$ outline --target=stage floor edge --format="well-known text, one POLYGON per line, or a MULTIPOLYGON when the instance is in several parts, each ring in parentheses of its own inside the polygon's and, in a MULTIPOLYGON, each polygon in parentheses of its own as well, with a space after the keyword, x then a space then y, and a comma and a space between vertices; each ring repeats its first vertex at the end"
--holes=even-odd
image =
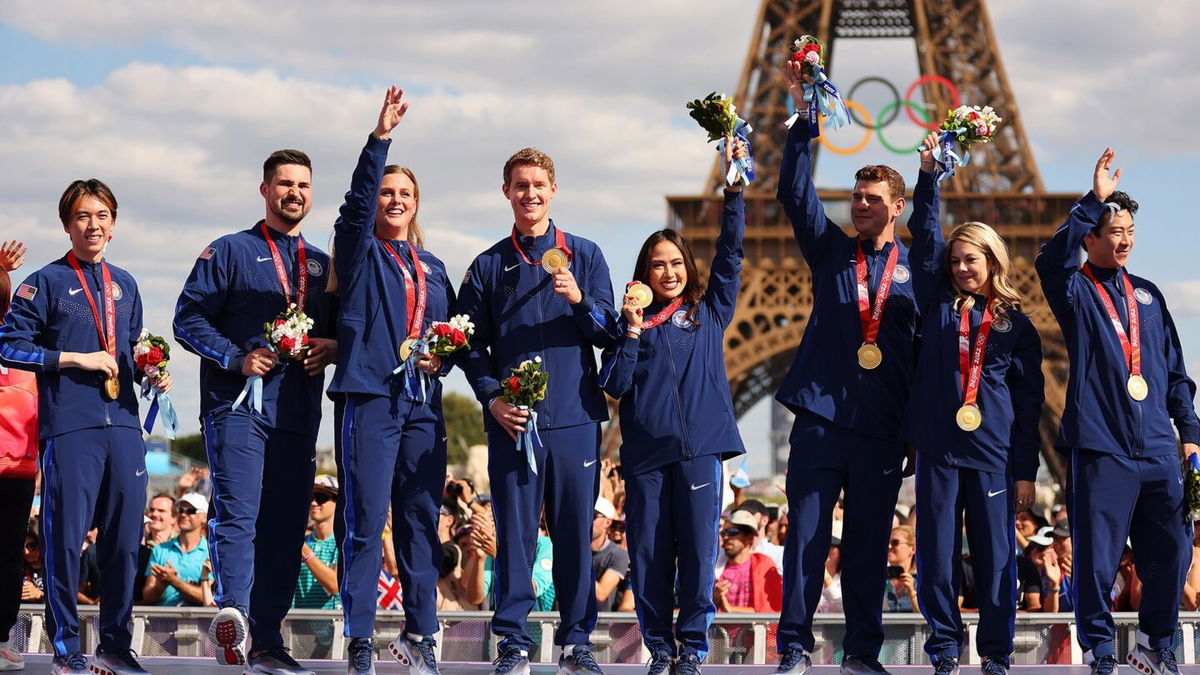
MULTIPOLYGON (((212 658, 185 657, 142 657, 139 662, 154 675, 233 675, 239 672, 236 668, 218 665, 212 658)), ((1035 675, 1039 673, 1054 673, 1058 675, 1088 675, 1091 670, 1085 665, 1017 665, 1012 668, 1013 675, 1035 675)), ((748 665, 707 664, 702 667, 706 673, 767 675, 774 672, 773 665, 748 665)), ((443 675, 469 674, 473 675, 491 673, 491 663, 475 662, 444 662, 438 666, 443 675)), ((321 660, 304 660, 300 662, 319 675, 343 675, 346 671, 345 661, 321 660)), ((646 672, 645 664, 601 664, 607 675, 640 675, 646 672)), ((49 654, 25 654, 26 672, 48 672, 51 658, 49 654)), ((388 659, 379 659, 376 663, 377 672, 383 675, 401 675, 408 672, 408 668, 388 659)), ((931 666, 891 666, 887 669, 895 675, 929 675, 933 671, 931 666)), ((533 663, 531 669, 535 675, 551 675, 557 671, 555 665, 548 663, 533 663)), ((835 665, 817 665, 812 668, 812 675, 836 675, 840 668, 835 665)), ((1186 675, 1200 675, 1200 665, 1180 665, 1180 672, 1186 675)), ((1134 675, 1136 671, 1126 664, 1121 664, 1118 675, 1134 675)), ((965 664, 960 669, 962 675, 977 672, 978 666, 965 664)))

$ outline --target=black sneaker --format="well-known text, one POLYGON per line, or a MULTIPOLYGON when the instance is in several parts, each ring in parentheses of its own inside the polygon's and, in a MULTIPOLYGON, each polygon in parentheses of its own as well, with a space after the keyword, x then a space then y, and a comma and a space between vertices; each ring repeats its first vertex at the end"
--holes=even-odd
POLYGON ((647 675, 662 675, 670 670, 672 663, 672 656, 668 651, 664 650, 652 651, 648 666, 647 675))
POLYGON ((936 660, 934 664, 934 671, 935 675, 957 675, 959 669, 959 665, 956 659, 948 657, 943 657, 936 660))
POLYGON ((803 649, 799 647, 788 647, 781 656, 780 662, 775 672, 778 675, 806 675, 811 671, 812 665, 810 655, 803 649))
POLYGON ((879 674, 888 675, 888 671, 884 668, 876 658, 854 655, 844 656, 840 669, 840 675, 874 675, 879 674))
POLYGON ((529 675, 530 669, 527 650, 515 646, 503 649, 493 663, 494 669, 491 675, 529 675))
POLYGON ((995 658, 988 658, 981 664, 981 671, 987 675, 1007 675, 1010 667, 1006 660, 995 658))
POLYGON ((699 656, 693 652, 684 652, 676 661, 672 671, 673 675, 700 675, 701 671, 701 662, 699 656))

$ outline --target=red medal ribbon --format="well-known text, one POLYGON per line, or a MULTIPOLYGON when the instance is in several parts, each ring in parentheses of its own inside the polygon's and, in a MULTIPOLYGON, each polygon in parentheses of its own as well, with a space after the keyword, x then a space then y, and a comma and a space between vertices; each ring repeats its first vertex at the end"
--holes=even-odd
MULTIPOLYGON (((559 249, 567 255, 568 261, 572 259, 572 252, 566 243, 564 233, 560 228, 555 228, 555 248, 559 249)), ((511 236, 511 240, 514 248, 526 263, 530 265, 537 265, 541 264, 541 258, 535 261, 531 261, 518 245, 517 230, 514 225, 511 236)))
POLYGON ((650 318, 643 320, 641 327, 643 331, 653 328, 661 324, 677 310, 681 307, 684 301, 683 297, 679 296, 672 301, 668 306, 650 318))
POLYGON ((970 345, 970 311, 962 311, 959 330, 959 350, 960 370, 963 380, 964 406, 974 406, 976 402, 987 343, 993 320, 991 297, 986 303, 973 350, 970 345))
POLYGON ((1135 291, 1126 273, 1122 275, 1118 269, 1118 274, 1122 279, 1125 291, 1127 312, 1130 327, 1127 335, 1116 308, 1107 292, 1091 270, 1089 266, 1085 264, 1082 269, 1086 275, 1092 281, 1113 325, 1123 350, 1126 363, 1129 368, 1131 375, 1140 376, 1141 371, 1140 362, 1140 332, 1139 315, 1135 291))
POLYGON ((101 260, 100 265, 102 274, 105 309, 104 323, 102 327, 99 311, 75 253, 72 251, 67 253, 67 260, 75 272, 84 290, 94 318, 101 345, 110 355, 116 358, 116 333, 115 302, 112 282, 109 270, 105 262, 101 260))
POLYGON ((874 307, 869 307, 868 268, 862 249, 862 240, 857 238, 855 247, 856 253, 856 277, 860 320, 862 327, 864 344, 875 344, 884 306, 890 291, 894 270, 898 261, 898 246, 893 242, 877 292, 874 307))
POLYGON ((422 328, 427 301, 427 286, 425 273, 421 265, 415 248, 410 245, 409 247, 417 277, 415 285, 412 276, 398 254, 388 241, 376 235, 385 249, 395 261, 403 275, 406 305, 406 326, 408 338, 415 338, 419 336, 422 328))
MULTIPOLYGON (((272 238, 265 222, 260 223, 262 233, 271 253, 277 277, 281 284, 286 302, 292 303, 291 289, 286 269, 281 256, 272 238)), ((298 249, 297 293, 295 303, 300 311, 304 311, 308 286, 307 261, 303 238, 297 237, 298 249)))

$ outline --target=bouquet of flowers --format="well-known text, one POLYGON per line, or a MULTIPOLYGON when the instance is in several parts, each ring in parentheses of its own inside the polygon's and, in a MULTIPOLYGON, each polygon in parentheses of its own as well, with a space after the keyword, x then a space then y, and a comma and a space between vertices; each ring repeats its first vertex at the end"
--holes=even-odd
POLYGON ((957 108, 949 111, 946 119, 940 126, 939 144, 933 153, 939 167, 937 174, 938 181, 952 175, 956 166, 966 166, 969 161, 969 147, 977 143, 988 143, 996 134, 999 123, 1003 121, 990 106, 983 107, 962 105, 957 108))
POLYGON ((312 329, 314 322, 296 304, 292 303, 271 322, 264 324, 264 338, 272 349, 276 351, 282 358, 299 360, 304 358, 309 348, 309 342, 308 331, 312 329))
POLYGON ((1185 497, 1185 516, 1193 521, 1200 520, 1200 454, 1191 454, 1183 466, 1185 497))
POLYGON ((686 104, 690 116, 697 121, 708 134, 708 142, 719 141, 716 150, 724 155, 727 138, 734 138, 743 143, 746 150, 746 156, 737 158, 732 161, 726 172, 726 184, 733 185, 740 180, 747 185, 754 179, 754 166, 752 150, 746 135, 753 130, 749 124, 738 116, 732 98, 712 92, 703 99, 697 99, 686 104))
POLYGON ((529 420, 526 424, 526 431, 518 432, 516 447, 518 452, 524 450, 530 468, 534 474, 538 473, 534 448, 542 446, 537 430, 537 414, 534 408, 535 404, 545 399, 549 376, 542 366, 542 360, 539 355, 532 360, 524 361, 514 368, 510 368, 510 376, 502 382, 502 399, 507 403, 529 413, 529 420))
MULTIPOLYGON (((820 134, 819 116, 824 115, 835 128, 840 128, 849 124, 850 120, 848 109, 837 87, 830 82, 823 69, 824 65, 823 43, 812 35, 804 35, 794 41, 791 61, 801 63, 802 72, 813 79, 813 85, 804 84, 804 100, 808 103, 807 116, 811 136, 815 138, 820 134)), ((784 123, 790 128, 800 117, 799 110, 784 123)))
POLYGON ((136 369, 144 375, 141 385, 141 397, 152 402, 143 426, 147 434, 151 433, 157 417, 161 411, 165 434, 169 439, 174 439, 178 426, 177 414, 167 394, 153 387, 167 371, 167 367, 170 356, 170 347, 166 340, 143 329, 134 345, 133 354, 136 369))
POLYGON ((441 356, 446 356, 456 351, 469 347, 469 338, 474 332, 474 325, 467 314, 452 316, 448 322, 433 322, 426 332, 424 339, 429 349, 429 353, 441 356))

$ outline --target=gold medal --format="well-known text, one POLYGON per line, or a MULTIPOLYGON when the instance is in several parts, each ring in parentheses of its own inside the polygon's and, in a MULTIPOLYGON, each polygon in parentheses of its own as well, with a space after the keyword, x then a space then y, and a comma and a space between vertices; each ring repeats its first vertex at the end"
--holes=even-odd
POLYGON ((647 285, 640 282, 634 282, 628 288, 626 293, 635 297, 635 303, 637 307, 643 309, 649 306, 653 299, 653 294, 651 290, 647 285))
POLYGON ((403 341, 399 349, 399 355, 402 362, 407 361, 412 353, 416 340, 415 338, 410 338, 403 341))
POLYGON ((1127 390, 1132 399, 1136 401, 1142 401, 1148 396, 1148 385, 1145 379, 1139 374, 1134 374, 1129 377, 1127 381, 1127 390))
POLYGON ((541 262, 544 269, 549 273, 553 274, 560 268, 565 268, 568 264, 568 260, 566 254, 561 250, 557 248, 552 248, 543 255, 541 262))
POLYGON ((964 405, 958 409, 956 416, 956 421, 959 427, 964 431, 971 432, 979 428, 982 422, 982 417, 980 409, 974 405, 964 405))
POLYGON ((104 386, 104 393, 109 400, 115 400, 118 398, 120 391, 120 387, 119 380, 115 377, 110 377, 105 379, 104 386))
POLYGON ((874 344, 863 343, 857 352, 859 366, 867 370, 872 370, 878 367, 882 360, 882 351, 874 344))

